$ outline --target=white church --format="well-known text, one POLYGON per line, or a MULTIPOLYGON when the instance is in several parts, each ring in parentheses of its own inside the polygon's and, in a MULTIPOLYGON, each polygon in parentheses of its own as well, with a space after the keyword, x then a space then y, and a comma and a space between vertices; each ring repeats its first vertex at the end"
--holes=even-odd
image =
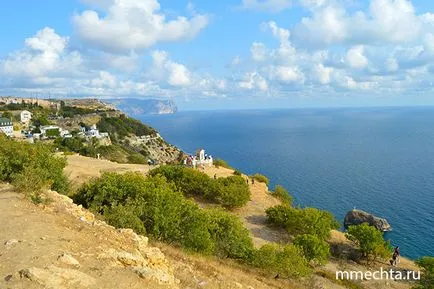
POLYGON ((201 167, 211 167, 213 164, 213 156, 209 155, 206 154, 204 149, 200 149, 198 150, 197 150, 195 155, 191 155, 184 160, 184 165, 189 166, 194 168, 201 167))

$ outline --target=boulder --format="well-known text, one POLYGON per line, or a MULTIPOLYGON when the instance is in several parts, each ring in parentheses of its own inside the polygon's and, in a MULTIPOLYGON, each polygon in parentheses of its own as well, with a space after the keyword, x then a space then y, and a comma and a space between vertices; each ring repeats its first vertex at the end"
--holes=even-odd
POLYGON ((345 228, 347 228, 352 225, 359 225, 363 223, 367 223, 371 226, 373 226, 379 230, 384 232, 391 231, 392 229, 390 225, 386 219, 377 217, 371 214, 364 211, 360 210, 353 209, 347 213, 344 220, 344 224, 345 228))

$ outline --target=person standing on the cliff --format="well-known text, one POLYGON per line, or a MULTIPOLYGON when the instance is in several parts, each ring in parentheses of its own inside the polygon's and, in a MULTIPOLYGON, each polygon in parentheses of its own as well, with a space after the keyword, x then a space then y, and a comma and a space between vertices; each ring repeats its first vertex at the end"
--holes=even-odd
POLYGON ((399 246, 397 246, 396 248, 395 246, 394 252, 392 256, 392 260, 391 262, 393 266, 396 266, 399 261, 400 253, 399 246))

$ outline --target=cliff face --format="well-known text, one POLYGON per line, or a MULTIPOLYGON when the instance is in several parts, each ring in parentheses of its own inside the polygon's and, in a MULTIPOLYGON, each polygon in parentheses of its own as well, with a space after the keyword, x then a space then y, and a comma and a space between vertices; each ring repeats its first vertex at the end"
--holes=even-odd
POLYGON ((145 99, 137 99, 131 98, 129 99, 119 99, 105 100, 116 106, 117 108, 131 116, 137 116, 149 114, 172 114, 177 112, 177 107, 172 100, 167 100, 145 99))

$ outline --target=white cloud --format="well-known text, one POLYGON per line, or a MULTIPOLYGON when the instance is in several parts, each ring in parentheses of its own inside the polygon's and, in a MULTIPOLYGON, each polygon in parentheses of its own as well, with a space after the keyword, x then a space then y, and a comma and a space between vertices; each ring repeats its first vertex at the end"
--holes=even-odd
POLYGON ((7 77, 13 77, 41 79, 44 78, 43 82, 48 82, 47 77, 54 73, 73 73, 76 68, 82 63, 82 56, 77 52, 73 51, 71 52, 66 49, 68 44, 68 37, 59 36, 52 28, 47 27, 37 32, 35 36, 25 40, 25 49, 12 53, 6 58, 0 61, 0 72, 7 77))
POLYGON ((303 72, 302 73, 298 67, 283 66, 279 65, 279 66, 275 67, 273 73, 273 77, 282 82, 287 83, 304 82, 304 77, 305 79, 303 72))
POLYGON ((257 42, 254 42, 251 47, 251 53, 253 60, 258 61, 265 61, 268 55, 267 50, 265 44, 257 42))
POLYGON ((346 61, 348 62, 349 66, 353 68, 360 69, 366 68, 369 62, 367 57, 364 54, 364 46, 360 45, 356 46, 355 46, 348 50, 347 54, 346 55, 346 61))
POLYGON ((324 65, 320 63, 321 64, 316 64, 313 69, 314 75, 314 77, 318 80, 320 84, 329 84, 331 81, 332 74, 333 72, 333 68, 329 67, 325 67, 324 65))
POLYGON ((198 14, 189 19, 185 17, 181 16, 171 20, 166 19, 166 15, 160 12, 160 3, 156 0, 122 0, 100 1, 91 1, 87 0, 86 2, 97 2, 100 6, 104 13, 99 14, 96 10, 87 10, 73 17, 73 22, 79 36, 85 41, 98 48, 112 52, 118 52, 134 50, 142 50, 150 47, 159 42, 169 42, 192 38, 208 25, 209 20, 207 15, 198 14))
POLYGON ((263 92, 267 91, 269 86, 267 80, 258 73, 256 72, 249 72, 251 73, 246 73, 243 80, 239 82, 239 86, 243 89, 252 90, 259 90, 263 92))
POLYGON ((241 8, 249 10, 263 11, 274 12, 279 12, 288 8, 292 5, 292 1, 290 0, 242 0, 241 8))
POLYGON ((187 67, 181 64, 177 63, 173 61, 168 58, 168 53, 164 51, 157 51, 152 52, 152 56, 154 64, 155 73, 161 77, 166 78, 168 84, 174 86, 188 86, 192 83, 191 74, 187 67))
POLYGON ((296 26, 293 32, 298 43, 307 43, 314 47, 338 44, 387 44, 385 43, 397 44, 407 43, 419 40, 421 35, 426 29, 427 23, 432 18, 429 14, 417 15, 411 1, 407 0, 371 0, 368 11, 358 11, 351 13, 338 1, 321 2, 321 5, 316 5, 312 12, 312 16, 303 18, 300 23, 296 26))

